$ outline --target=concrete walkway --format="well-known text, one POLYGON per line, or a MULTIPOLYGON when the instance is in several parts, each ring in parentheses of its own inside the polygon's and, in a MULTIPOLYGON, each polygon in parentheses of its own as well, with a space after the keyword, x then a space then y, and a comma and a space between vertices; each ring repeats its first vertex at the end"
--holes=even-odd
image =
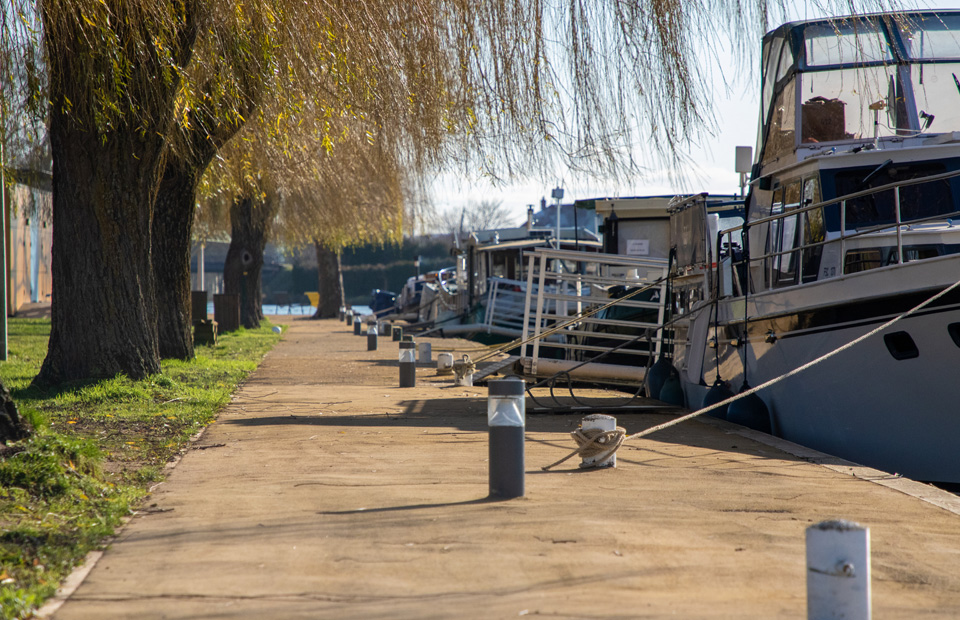
MULTIPOLYGON (((960 618, 960 516, 926 501, 855 476, 888 477, 835 462, 828 468, 756 441, 725 422, 690 422, 623 447, 616 470, 579 471, 575 459, 546 474, 539 470, 573 449, 568 434, 580 416, 532 416, 528 417, 526 498, 488 502, 485 388, 454 388, 452 381, 421 368, 417 388, 397 389, 396 344, 381 337, 380 352, 366 353, 366 337, 355 337, 344 323, 278 318, 290 328, 282 341, 121 534, 55 616, 58 620, 122 618, 501 618, 529 615, 569 618, 806 618, 804 530, 825 519, 848 518, 871 528, 874 618, 960 618)), ((666 415, 632 414, 618 420, 631 433, 664 421, 666 415)), ((906 484, 950 506, 954 496, 906 484)))

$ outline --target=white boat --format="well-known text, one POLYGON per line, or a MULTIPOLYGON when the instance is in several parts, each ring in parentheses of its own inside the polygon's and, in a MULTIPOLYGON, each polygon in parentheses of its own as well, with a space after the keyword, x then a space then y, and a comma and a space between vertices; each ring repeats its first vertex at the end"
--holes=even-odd
MULTIPOLYGON (((698 408, 722 395, 765 383, 837 349, 934 296, 960 280, 960 204, 960 11, 920 11, 787 23, 763 37, 763 79, 759 144, 753 167, 744 226, 711 235, 702 196, 674 204, 673 360, 687 407, 698 408), (718 265, 709 258, 717 246, 724 248, 718 265)), ((833 357, 757 392, 764 405, 731 404, 729 418, 841 458, 924 481, 960 483, 960 380, 960 289, 955 289, 927 306, 833 357)))

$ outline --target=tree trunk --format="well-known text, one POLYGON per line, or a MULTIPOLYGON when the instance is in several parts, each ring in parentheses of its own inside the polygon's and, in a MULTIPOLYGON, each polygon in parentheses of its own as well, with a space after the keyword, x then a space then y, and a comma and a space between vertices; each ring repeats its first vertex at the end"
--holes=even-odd
POLYGON ((274 214, 275 202, 269 197, 263 201, 255 201, 249 197, 243 197, 234 202, 231 208, 231 240, 224 266, 224 287, 226 293, 240 295, 240 320, 243 327, 250 329, 259 327, 263 318, 261 302, 261 274, 270 221, 274 214))
POLYGON ((68 4, 51 1, 38 3, 44 25, 50 109, 48 131, 53 162, 52 188, 53 226, 51 277, 53 294, 48 352, 34 383, 45 386, 77 380, 110 378, 123 373, 137 380, 160 371, 157 341, 156 305, 151 252, 151 229, 157 188, 166 148, 165 137, 174 119, 174 103, 180 86, 177 69, 188 65, 199 26, 200 1, 178 1, 170 11, 147 9, 138 4, 103 4, 116 17, 112 21, 95 12, 92 19, 78 20, 68 4), (159 20, 165 24, 164 46, 157 45, 150 30, 159 20), (103 83, 110 84, 116 90, 105 93, 103 83))
POLYGON ((151 221, 164 140, 154 133, 124 130, 104 134, 85 130, 54 104, 51 111, 49 133, 53 158, 53 211, 51 331, 47 356, 35 381, 38 385, 52 385, 74 380, 109 378, 121 373, 137 380, 160 371, 157 343, 156 316, 151 259, 151 221))
POLYGON ((339 250, 333 250, 320 243, 315 242, 318 267, 318 282, 319 300, 316 313, 313 318, 321 319, 337 317, 340 309, 344 304, 342 272, 341 267, 341 255, 339 250))
MULTIPOLYGON (((7 441, 15 441, 25 438, 31 434, 31 430, 30 426, 19 414, 16 405, 4 384, 0 381, 0 444, 6 445, 7 441)), ((0 456, 4 456, 1 451, 0 456)))
POLYGON ((153 271, 156 284, 158 347, 160 358, 189 360, 194 357, 191 310, 190 247, 196 200, 195 196, 201 168, 192 167, 178 157, 170 156, 165 167, 155 204, 153 231, 153 271))

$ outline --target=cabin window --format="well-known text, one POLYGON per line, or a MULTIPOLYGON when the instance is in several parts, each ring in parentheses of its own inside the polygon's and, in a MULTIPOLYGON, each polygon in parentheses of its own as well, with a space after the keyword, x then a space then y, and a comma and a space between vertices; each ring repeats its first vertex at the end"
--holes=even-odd
MULTIPOLYGON (((781 253, 775 259, 776 269, 775 280, 778 287, 787 286, 797 283, 797 263, 799 258, 797 249, 799 240, 798 215, 788 215, 781 220, 779 239, 777 239, 777 251, 781 253)), ((795 210, 799 207, 801 199, 801 181, 796 181, 786 186, 782 209, 785 214, 795 210)))
POLYGON ((821 67, 845 64, 875 62, 893 62, 892 52, 884 34, 875 21, 863 20, 852 20, 845 24, 828 24, 808 27, 804 29, 804 48, 806 65, 810 67, 821 67))
POLYGON ((783 88, 776 98, 770 114, 770 118, 767 143, 764 152, 764 163, 777 159, 782 155, 792 152, 796 146, 795 119, 796 115, 795 106, 796 94, 795 89, 796 79, 791 79, 783 88))
MULTIPOLYGON (((822 207, 804 213, 803 238, 802 245, 807 246, 825 241, 826 232, 822 207)), ((818 245, 813 247, 805 247, 802 252, 802 282, 816 281, 818 273, 823 246, 818 245)), ((802 204, 805 207, 822 201, 818 177, 811 177, 803 181, 803 189, 802 204)))
POLYGON ((883 263, 882 253, 880 249, 865 249, 863 250, 851 250, 846 252, 844 263, 844 274, 856 273, 881 267, 883 263))
MULTIPOLYGON (((836 191, 839 196, 893 183, 915 179, 946 172, 945 165, 928 163, 918 164, 887 164, 883 165, 846 170, 836 173, 836 191)), ((956 211, 949 181, 942 180, 903 187, 900 190, 900 212, 901 222, 952 214, 956 211)), ((895 223, 896 213, 893 189, 846 201, 846 229, 853 229, 895 223)))

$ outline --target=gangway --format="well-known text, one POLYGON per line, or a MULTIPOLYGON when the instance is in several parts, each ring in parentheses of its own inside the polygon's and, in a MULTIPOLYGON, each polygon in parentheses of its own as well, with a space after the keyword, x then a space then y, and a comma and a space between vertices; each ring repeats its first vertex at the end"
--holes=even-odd
POLYGON ((648 360, 659 355, 663 341, 662 327, 664 320, 668 263, 665 259, 538 248, 526 253, 528 265, 521 339, 520 364, 526 376, 542 377, 569 372, 570 378, 599 383, 642 385, 648 360), (583 364, 617 346, 626 345, 616 351, 616 357, 607 354, 602 361, 583 364), (592 313, 618 297, 624 298, 609 308, 592 313))

